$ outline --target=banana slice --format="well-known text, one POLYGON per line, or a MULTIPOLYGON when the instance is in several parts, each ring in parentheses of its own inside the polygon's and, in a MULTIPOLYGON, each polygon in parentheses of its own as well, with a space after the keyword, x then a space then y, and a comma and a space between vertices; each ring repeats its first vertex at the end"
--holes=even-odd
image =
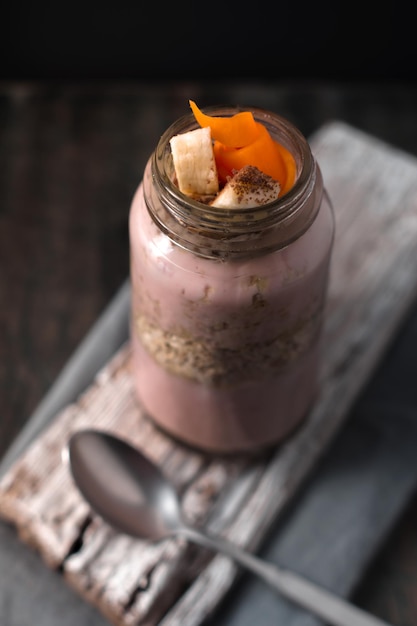
POLYGON ((214 195, 218 192, 219 188, 217 169, 214 156, 211 135, 211 131, 209 127, 205 127, 171 137, 170 143, 172 155, 178 186, 181 192, 189 196, 199 196, 214 195))
POLYGON ((280 183, 254 166, 249 165, 240 169, 226 184, 217 196, 209 205, 221 208, 253 208, 267 203, 277 199, 280 192, 280 183))

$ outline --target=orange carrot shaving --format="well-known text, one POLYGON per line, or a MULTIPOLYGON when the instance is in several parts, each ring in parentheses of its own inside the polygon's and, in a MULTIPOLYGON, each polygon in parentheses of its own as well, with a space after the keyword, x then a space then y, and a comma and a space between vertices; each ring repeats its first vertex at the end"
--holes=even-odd
POLYGON ((195 117, 201 127, 210 127, 213 139, 217 140, 229 147, 238 148, 253 142, 258 137, 258 130, 255 121, 251 112, 240 112, 231 117, 215 117, 204 114, 191 99, 189 103, 195 117))
POLYGON ((194 102, 190 100, 190 106, 198 123, 203 127, 209 126, 214 140, 214 153, 220 181, 225 183, 229 177, 233 176, 234 171, 238 170, 247 165, 252 165, 281 183, 280 197, 289 191, 295 182, 296 166, 292 154, 281 144, 273 140, 265 126, 259 122, 256 122, 251 112, 242 112, 230 117, 217 117, 204 115, 194 102))

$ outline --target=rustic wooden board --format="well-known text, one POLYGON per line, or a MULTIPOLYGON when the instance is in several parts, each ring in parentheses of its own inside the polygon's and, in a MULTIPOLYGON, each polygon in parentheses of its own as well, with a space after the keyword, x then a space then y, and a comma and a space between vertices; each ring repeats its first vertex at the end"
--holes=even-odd
POLYGON ((127 343, 99 373, 94 383, 77 401, 59 414, 51 425, 13 465, 0 484, 0 515, 15 525, 23 541, 37 550, 49 566, 57 570, 84 598, 96 605, 111 623, 122 626, 148 624, 193 626, 202 623, 215 609, 235 580, 237 568, 227 558, 213 555, 177 539, 154 545, 117 534, 91 512, 73 485, 61 453, 71 432, 86 425, 104 428, 127 437, 166 469, 181 491, 185 515, 194 523, 204 525, 255 551, 271 526, 310 472, 344 422, 355 399, 366 384, 417 294, 417 160, 337 121, 321 129, 310 141, 323 172, 336 215, 336 240, 332 264, 322 372, 323 391, 305 424, 289 441, 268 454, 256 458, 207 456, 180 446, 156 429, 144 414, 135 397, 130 376, 130 348, 127 343))

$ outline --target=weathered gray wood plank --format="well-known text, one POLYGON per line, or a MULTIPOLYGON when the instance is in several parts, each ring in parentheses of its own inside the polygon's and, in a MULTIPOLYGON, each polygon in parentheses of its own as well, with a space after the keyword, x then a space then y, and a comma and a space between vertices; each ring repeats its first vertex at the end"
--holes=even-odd
POLYGON ((289 440, 270 454, 256 459, 207 457, 177 444, 153 427, 137 402, 131 385, 129 344, 125 346, 98 375, 94 384, 72 405, 68 406, 12 467, 0 485, 0 515, 14 524, 23 540, 38 550, 50 567, 60 569, 72 587, 101 610, 111 623, 122 626, 145 624, 194 626, 210 615, 235 580, 236 568, 226 558, 212 555, 176 539, 157 546, 118 535, 90 512, 73 485, 66 465, 60 457, 70 432, 85 426, 98 426, 126 436, 156 461, 170 474, 182 494, 185 513, 193 523, 204 524, 246 547, 256 550, 274 521, 299 488, 349 414, 349 409, 370 377, 417 294, 417 160, 347 126, 336 122, 320 130, 311 141, 321 167, 336 213, 336 238, 331 273, 328 315, 324 336, 323 391, 304 426, 289 440))

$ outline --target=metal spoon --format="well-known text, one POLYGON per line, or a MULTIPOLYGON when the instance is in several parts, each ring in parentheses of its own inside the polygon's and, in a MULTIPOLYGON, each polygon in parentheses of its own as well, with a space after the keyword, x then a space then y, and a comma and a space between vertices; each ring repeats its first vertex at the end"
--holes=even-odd
POLYGON ((121 532, 137 537, 158 541, 174 535, 180 535, 195 543, 229 556, 239 564, 257 575, 288 599, 308 610, 334 626, 389 626, 388 624, 302 577, 259 558, 220 537, 209 536, 185 524, 182 519, 179 499, 175 489, 156 465, 143 455, 140 451, 121 439, 107 433, 96 430, 86 429, 77 432, 70 437, 68 448, 71 471, 76 484, 84 497, 95 511, 107 522, 121 532))

